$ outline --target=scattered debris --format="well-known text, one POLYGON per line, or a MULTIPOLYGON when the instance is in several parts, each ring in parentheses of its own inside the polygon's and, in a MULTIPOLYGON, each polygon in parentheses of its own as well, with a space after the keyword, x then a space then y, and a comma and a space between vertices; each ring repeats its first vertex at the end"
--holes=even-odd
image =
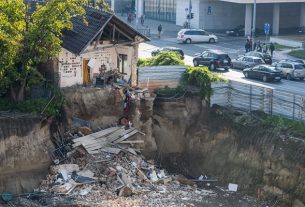
POLYGON ((228 187, 229 191, 236 192, 238 188, 238 185, 236 184, 229 183, 228 187))

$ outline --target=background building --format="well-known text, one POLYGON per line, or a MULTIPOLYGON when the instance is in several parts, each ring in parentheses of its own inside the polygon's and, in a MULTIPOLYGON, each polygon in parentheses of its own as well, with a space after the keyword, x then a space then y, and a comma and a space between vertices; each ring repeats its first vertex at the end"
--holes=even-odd
MULTIPOLYGON (((245 35, 249 35, 251 32, 252 24, 253 4, 254 0, 192 0, 192 13, 194 13, 194 17, 191 21, 191 27, 196 28, 200 28, 213 31, 221 31, 235 27, 239 25, 245 25, 245 35)), ((301 26, 305 26, 305 0, 257 0, 257 9, 256 28, 263 30, 265 22, 271 25, 272 34, 277 35, 288 31, 292 31, 301 26)), ((138 11, 139 18, 143 13, 148 18, 172 22, 182 26, 187 21, 187 17, 189 6, 189 0, 108 0, 115 3, 115 11, 118 12, 125 8, 125 13, 127 10, 134 11, 138 11)))

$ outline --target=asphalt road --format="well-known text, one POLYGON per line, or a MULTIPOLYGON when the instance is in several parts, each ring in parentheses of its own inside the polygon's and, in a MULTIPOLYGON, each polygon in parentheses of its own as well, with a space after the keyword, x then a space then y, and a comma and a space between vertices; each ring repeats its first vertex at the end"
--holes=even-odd
MULTIPOLYGON (((239 55, 244 54, 244 45, 245 39, 241 37, 242 38, 230 37, 219 37, 219 42, 215 44, 204 43, 194 44, 180 44, 176 43, 176 38, 155 39, 150 42, 140 44, 139 51, 139 57, 146 58, 151 56, 151 51, 152 51, 160 47, 168 47, 168 46, 181 48, 185 54, 185 64, 192 65, 192 61, 194 54, 199 53, 207 49, 216 49, 224 51, 228 53, 231 58, 235 58, 239 55)), ((305 96, 305 81, 293 80, 286 80, 284 79, 279 82, 274 82, 266 83, 262 81, 250 79, 246 79, 243 74, 241 70, 230 69, 228 72, 222 71, 216 72, 225 78, 232 80, 265 87, 271 88, 277 90, 287 91, 296 94, 300 95, 305 96)), ((275 58, 274 61, 284 58, 282 54, 275 54, 275 58)))

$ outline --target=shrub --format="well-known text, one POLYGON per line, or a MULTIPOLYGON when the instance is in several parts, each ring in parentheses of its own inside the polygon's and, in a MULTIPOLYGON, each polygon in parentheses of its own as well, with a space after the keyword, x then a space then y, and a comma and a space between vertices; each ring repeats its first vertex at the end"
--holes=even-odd
POLYGON ((216 74, 209 71, 207 67, 198 67, 188 66, 186 72, 184 73, 182 81, 183 81, 183 84, 196 86, 200 88, 200 94, 202 97, 209 98, 212 94, 212 88, 211 86, 212 82, 219 81, 223 81, 223 79, 219 76, 216 74))
POLYGON ((178 65, 184 65, 184 63, 183 61, 177 53, 173 52, 162 52, 150 58, 142 59, 140 59, 138 61, 137 66, 141 67, 148 66, 153 66, 178 65))

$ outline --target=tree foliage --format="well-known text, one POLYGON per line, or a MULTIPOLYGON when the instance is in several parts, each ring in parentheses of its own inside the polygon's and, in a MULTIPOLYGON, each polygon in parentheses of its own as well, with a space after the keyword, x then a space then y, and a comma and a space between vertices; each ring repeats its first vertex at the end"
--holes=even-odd
POLYGON ((200 95, 203 97, 210 98, 213 92, 211 84, 216 81, 224 81, 221 77, 214 73, 210 71, 209 71, 207 67, 198 67, 188 66, 186 71, 183 76, 183 83, 186 84, 196 86, 200 88, 200 95))
POLYGON ((176 52, 162 52, 158 54, 157 55, 150 58, 143 59, 139 59, 137 65, 140 67, 149 66, 153 66, 172 65, 184 65, 183 59, 182 61, 180 57, 176 52))
POLYGON ((24 98, 25 89, 30 87, 43 79, 36 68, 37 64, 44 62, 56 56, 61 48, 62 38, 64 30, 68 30, 73 28, 71 18, 78 16, 83 16, 85 12, 82 6, 86 2, 82 0, 46 0, 43 5, 36 4, 36 9, 34 12, 28 1, 20 0, 0 0, 0 88, 0 93, 6 93, 9 91, 12 99, 16 101, 22 101, 24 98))

